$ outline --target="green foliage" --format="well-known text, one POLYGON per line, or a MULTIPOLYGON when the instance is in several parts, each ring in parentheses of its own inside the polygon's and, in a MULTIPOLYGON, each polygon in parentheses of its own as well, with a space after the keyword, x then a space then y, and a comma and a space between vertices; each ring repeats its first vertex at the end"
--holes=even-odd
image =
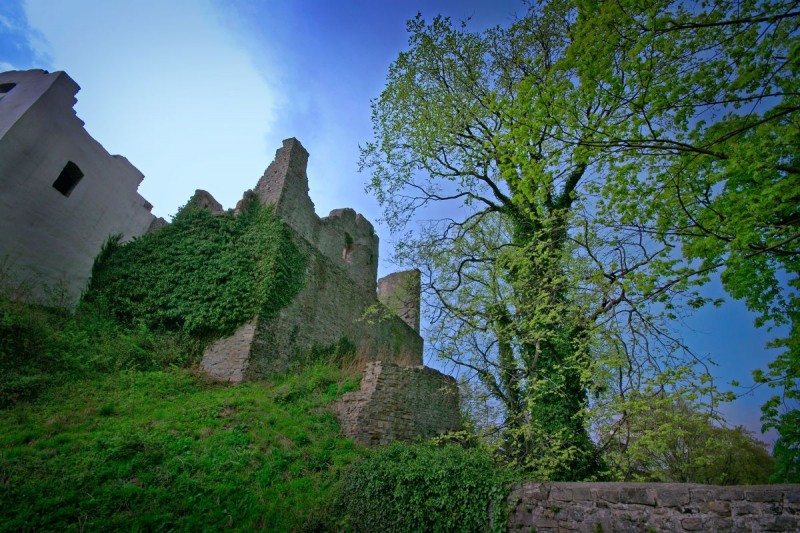
POLYGON ((257 314, 272 316, 290 301, 303 285, 305 260, 292 242, 289 231, 271 209, 254 201, 239 215, 213 215, 207 210, 189 204, 181 210, 170 225, 126 244, 112 241, 105 246, 96 262, 89 288, 83 299, 83 305, 100 305, 126 326, 140 322, 157 331, 181 331, 197 338, 217 338, 231 333, 243 323, 257 314))
POLYGON ((611 477, 625 481, 698 483, 716 485, 741 485, 764 484, 769 481, 774 462, 767 449, 767 444, 756 439, 753 434, 742 427, 728 428, 720 425, 714 413, 685 401, 663 396, 650 398, 639 404, 629 403, 631 409, 625 416, 599 429, 606 437, 605 457, 611 468, 611 477))
POLYGON ((422 270, 432 318, 431 345, 439 355, 464 367, 503 407, 512 460, 548 477, 586 477, 602 471, 586 430, 595 415, 608 419, 625 416, 627 404, 662 394, 676 398, 703 396, 713 406, 723 397, 708 380, 707 361, 693 353, 673 330, 683 314, 712 302, 699 291, 717 273, 727 291, 758 315, 757 324, 791 325, 789 337, 775 341, 787 351, 759 378, 780 391, 764 410, 764 425, 789 432, 776 454, 800 454, 791 423, 797 419, 798 317, 798 189, 798 44, 800 17, 791 2, 676 2, 551 0, 529 3, 527 13, 509 25, 475 33, 440 16, 427 23, 420 15, 408 23, 409 47, 390 65, 386 88, 372 104, 374 138, 362 147, 361 167, 370 171, 370 188, 385 209, 387 222, 398 232, 415 216, 434 221, 402 237, 397 259, 422 270))
POLYGON ((326 407, 343 393, 357 388, 357 380, 332 366, 315 365, 296 375, 233 387, 206 382, 179 369, 162 372, 124 371, 51 389, 35 406, 21 405, 0 412, 0 531, 65 530, 203 531, 224 529, 281 531, 318 530, 330 525, 331 507, 345 468, 365 452, 340 434, 338 423, 326 407))
POLYGON ((505 530, 506 515, 505 500, 511 475, 496 465, 489 454, 481 448, 464 448, 452 445, 440 447, 430 444, 415 444, 393 443, 388 446, 372 450, 364 460, 354 465, 348 472, 341 487, 337 502, 337 508, 344 518, 345 527, 354 531, 468 531, 505 530))
POLYGON ((342 337, 339 341, 329 346, 313 346, 307 353, 297 359, 296 365, 301 367, 305 365, 320 363, 330 364, 345 368, 355 360, 357 348, 355 344, 346 337, 342 337))
POLYGON ((62 383, 97 373, 129 368, 148 369, 160 369, 175 365, 182 366, 191 360, 191 352, 180 337, 153 333, 141 324, 130 328, 122 327, 99 310, 86 307, 77 315, 72 315, 63 309, 23 303, 0 297, 0 408, 24 401, 33 400, 44 390, 62 383))

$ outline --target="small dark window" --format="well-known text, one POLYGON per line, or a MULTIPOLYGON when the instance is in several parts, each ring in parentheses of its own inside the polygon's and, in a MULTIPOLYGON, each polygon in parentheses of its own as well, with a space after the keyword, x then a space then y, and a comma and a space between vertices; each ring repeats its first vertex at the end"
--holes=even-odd
POLYGON ((56 180, 53 184, 53 187, 66 197, 68 197, 74 189, 80 180, 85 176, 77 165, 70 161, 65 166, 56 180))
POLYGON ((353 240, 349 233, 345 233, 345 245, 343 251, 343 260, 347 263, 351 263, 351 258, 353 247, 353 240))
POLYGON ((0 94, 4 94, 9 92, 17 85, 14 83, 3 83, 1 84, 0 85, 0 94))

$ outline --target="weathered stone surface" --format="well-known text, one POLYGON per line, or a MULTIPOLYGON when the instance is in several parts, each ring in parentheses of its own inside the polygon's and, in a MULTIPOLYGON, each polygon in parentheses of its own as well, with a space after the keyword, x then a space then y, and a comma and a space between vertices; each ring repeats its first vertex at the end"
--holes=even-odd
POLYGON ((304 239, 296 238, 295 242, 307 259, 304 286, 290 304, 273 317, 259 319, 246 375, 246 379, 257 379, 266 375, 284 372, 291 368, 292 362, 308 353, 311 349, 330 346, 345 338, 356 345, 358 356, 364 360, 384 360, 413 365, 421 365, 423 342, 419 334, 397 317, 386 318, 372 323, 362 318, 364 311, 371 306, 378 305, 375 291, 355 284, 346 272, 316 250, 304 239))
MULTIPOLYGON (((307 259, 303 288, 288 306, 274 316, 257 318, 246 359, 235 355, 223 358, 216 346, 209 348, 203 359, 203 366, 210 374, 226 379, 241 375, 245 379, 256 379, 267 375, 288 371, 293 363, 315 349, 324 349, 345 339, 355 344, 360 360, 384 360, 416 365, 422 363, 422 339, 416 331, 399 317, 380 312, 381 321, 372 322, 362 319, 365 311, 374 306, 380 307, 377 294, 378 239, 370 222, 350 208, 333 210, 326 218, 318 218, 308 194, 308 179, 306 173, 308 153, 296 139, 286 139, 253 191, 246 191, 235 212, 240 210, 255 197, 274 208, 276 212, 291 228, 294 242, 307 259)), ((205 191, 197 191, 192 201, 216 212, 222 212, 222 207, 205 191)), ((419 291, 417 283, 416 306, 418 317, 419 291)))
POLYGON ((360 443, 369 446, 385 444, 395 440, 411 440, 417 437, 429 437, 445 432, 460 429, 460 415, 458 407, 458 390, 454 379, 435 370, 421 366, 405 367, 390 363, 378 361, 367 364, 359 392, 347 393, 333 408, 341 424, 344 433, 360 443))
POLYGON ((143 235, 157 219, 149 210, 153 207, 137 191, 144 175, 124 157, 110 154, 88 134, 73 108, 79 87, 66 73, 29 70, 0 72, 0 85, 14 85, 2 97, 0 104, 0 220, 0 257, 10 260, 13 278, 20 282, 29 282, 33 289, 28 298, 34 300, 46 297, 48 287, 63 295, 63 300, 45 302, 68 307, 74 305, 89 279, 94 259, 110 235, 122 234, 124 240, 143 235))
POLYGON ((419 270, 408 271, 393 273, 378 280, 378 298, 385 306, 393 311, 406 323, 419 333, 420 323, 420 306, 421 274, 419 270))
POLYGON ((190 200, 191 204, 197 207, 207 209, 214 215, 220 215, 224 213, 224 210, 221 204, 208 192, 204 190, 197 189, 190 200))
POLYGON ((204 353, 201 365, 207 372, 215 377, 235 383, 243 381, 248 364, 250 352, 256 329, 256 320, 254 319, 245 323, 231 336, 218 340, 208 348, 204 353))
MULTIPOLYGON (((314 350, 323 350, 346 339, 355 345, 357 360, 367 365, 360 392, 347 395, 337 407, 344 431, 360 442, 370 445, 430 436, 460 428, 457 389, 454 379, 422 366, 422 340, 419 334, 419 271, 391 275, 381 280, 381 297, 396 315, 380 303, 377 292, 378 239, 370 222, 350 208, 333 210, 328 217, 319 218, 309 197, 306 170, 308 153, 296 139, 286 139, 253 191, 246 192, 234 212, 240 212, 255 196, 272 207, 291 229, 293 241, 306 258, 304 286, 289 304, 274 315, 256 317, 230 337, 217 342, 206 350, 201 365, 211 375, 230 381, 253 379, 286 371, 314 350), (375 321, 363 318, 366 310, 378 309, 375 321)), ((222 208, 206 191, 197 191, 191 202, 215 212, 222 212, 222 208)))
POLYGON ((675 507, 684 506, 688 504, 690 500, 690 497, 688 489, 677 485, 675 489, 665 488, 657 492, 657 505, 663 507, 675 507))
POLYGON ((748 487, 722 487, 681 484, 635 483, 524 483, 514 487, 508 501, 511 510, 508 522, 508 531, 515 531, 523 528, 527 531, 625 532, 744 531, 797 531, 800 526, 800 502, 796 501, 800 485, 783 485, 748 487))

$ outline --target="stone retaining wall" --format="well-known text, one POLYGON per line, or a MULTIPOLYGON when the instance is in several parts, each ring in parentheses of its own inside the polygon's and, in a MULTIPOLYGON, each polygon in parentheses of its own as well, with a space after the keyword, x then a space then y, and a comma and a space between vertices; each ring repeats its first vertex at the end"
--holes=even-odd
POLYGON ((737 486, 725 487, 689 484, 649 483, 525 483, 516 486, 509 497, 509 504, 513 507, 508 522, 508 531, 565 532, 612 532, 765 531, 797 532, 800 528, 800 485, 737 486))

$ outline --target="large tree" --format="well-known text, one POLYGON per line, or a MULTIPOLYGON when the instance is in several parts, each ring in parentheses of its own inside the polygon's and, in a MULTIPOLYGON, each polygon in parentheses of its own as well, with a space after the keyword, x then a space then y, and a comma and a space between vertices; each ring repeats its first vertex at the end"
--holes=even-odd
POLYGON ((386 209, 386 220, 398 231, 416 216, 430 221, 402 238, 397 259, 423 269, 434 351, 470 370, 505 408, 505 446, 510 458, 541 475, 556 478, 585 478, 600 474, 599 450, 589 438, 590 419, 623 420, 629 398, 665 394, 716 401, 702 364, 668 328, 685 298, 690 308, 707 302, 695 290, 718 268, 740 280, 727 287, 738 298, 735 286, 750 289, 770 320, 797 301, 758 288, 777 279, 776 272, 797 272, 791 237, 797 209, 787 177, 793 173, 792 135, 797 135, 796 111, 781 107, 794 96, 766 92, 755 120, 724 108, 731 92, 724 69, 732 69, 750 95, 765 85, 745 82, 771 69, 773 83, 792 93, 779 53, 796 45, 796 31, 772 27, 798 17, 773 5, 741 5, 733 21, 731 6, 721 2, 691 11, 670 3, 585 3, 556 0, 532 6, 514 24, 477 34, 437 16, 430 24, 419 17, 409 23, 409 48, 391 65, 386 89, 373 103, 374 140, 362 148, 362 167, 373 175, 370 186, 386 209), (742 197, 724 199, 727 182, 745 180, 754 168, 765 176, 742 195, 748 199, 765 192, 780 196, 779 208, 763 200, 744 215, 718 215, 728 224, 727 233, 705 221, 721 211, 741 209, 742 197), (750 167, 736 165, 736 146, 743 152, 767 125, 779 129, 780 149, 758 140, 758 151, 772 151, 750 167), (735 148, 718 155, 700 135, 714 133, 735 148), (734 254, 742 227, 751 233, 747 253, 734 254), (736 32, 745 23, 765 30, 736 32), (755 241, 753 235, 767 234, 776 241, 755 241), (709 109, 722 114, 706 118, 709 109))
MULTIPOLYGON (((564 140, 594 151, 601 179, 588 189, 599 198, 596 213, 601 225, 615 227, 618 234, 643 234, 681 253, 681 275, 701 281, 710 273, 718 273, 728 294, 743 301, 755 315, 757 326, 786 326, 787 334, 778 336, 771 344, 783 350, 766 373, 755 372, 755 381, 775 387, 779 393, 764 406, 764 428, 778 428, 780 437, 775 449, 779 480, 800 480, 800 442, 797 431, 800 366, 800 203, 800 4, 796 1, 716 1, 708 2, 578 2, 572 43, 566 62, 576 75, 571 79, 582 100, 595 103, 574 117, 585 137, 564 140), (599 122, 590 117, 599 111, 607 116, 599 122)), ((675 279, 656 262, 650 270, 653 281, 675 279)), ((561 105, 575 103, 565 98, 561 105)))

